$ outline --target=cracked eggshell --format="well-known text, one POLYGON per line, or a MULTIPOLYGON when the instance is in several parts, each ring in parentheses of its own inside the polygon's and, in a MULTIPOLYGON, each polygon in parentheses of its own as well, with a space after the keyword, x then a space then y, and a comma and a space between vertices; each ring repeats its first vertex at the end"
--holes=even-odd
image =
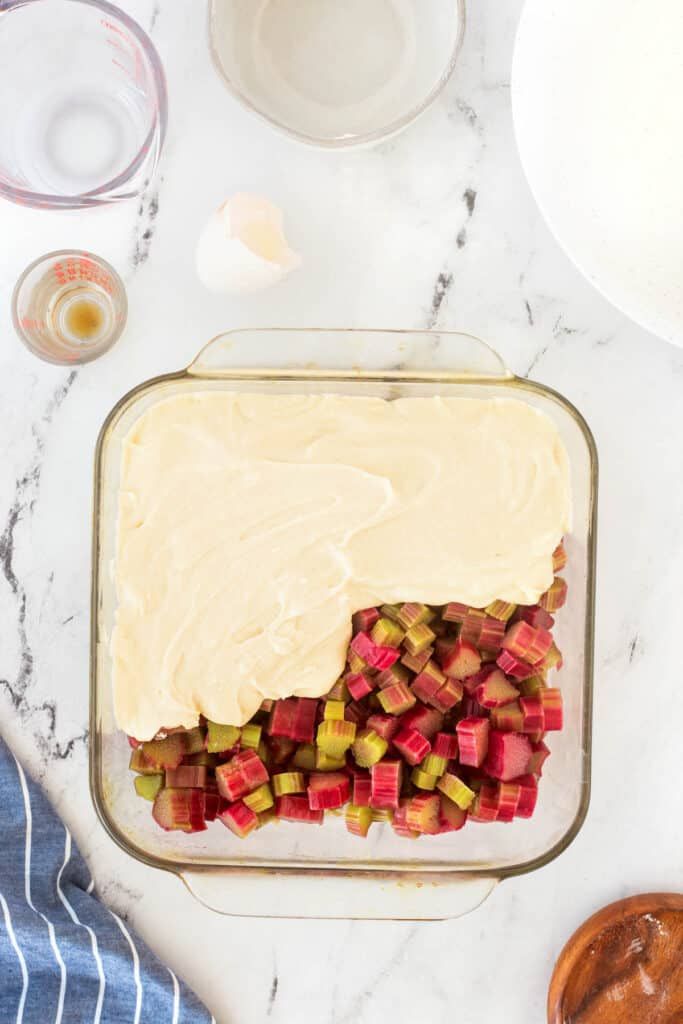
POLYGON ((281 210, 264 197, 239 192, 228 199, 211 215, 200 236, 196 252, 196 268, 198 276, 207 289, 216 292, 238 294, 260 291, 277 283, 302 263, 300 257, 289 248, 283 231, 283 216, 281 210))

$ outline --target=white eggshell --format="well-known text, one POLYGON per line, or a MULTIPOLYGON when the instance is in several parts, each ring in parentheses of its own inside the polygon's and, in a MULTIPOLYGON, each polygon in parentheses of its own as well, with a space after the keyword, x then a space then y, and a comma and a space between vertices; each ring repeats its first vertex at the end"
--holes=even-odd
POLYGON ((196 270, 201 281, 210 291, 237 294, 259 291, 276 284, 301 263, 300 257, 288 247, 283 231, 281 211, 267 200, 257 196, 238 194, 225 201, 208 220, 199 238, 196 253, 196 270))

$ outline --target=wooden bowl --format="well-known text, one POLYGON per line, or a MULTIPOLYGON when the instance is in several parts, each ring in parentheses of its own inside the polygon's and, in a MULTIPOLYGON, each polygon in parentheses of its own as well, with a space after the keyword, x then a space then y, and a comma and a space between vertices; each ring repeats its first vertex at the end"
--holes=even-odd
POLYGON ((683 1024, 683 894, 657 893, 636 896, 616 902, 596 913, 577 930, 559 956, 551 981, 548 999, 548 1024, 683 1024))

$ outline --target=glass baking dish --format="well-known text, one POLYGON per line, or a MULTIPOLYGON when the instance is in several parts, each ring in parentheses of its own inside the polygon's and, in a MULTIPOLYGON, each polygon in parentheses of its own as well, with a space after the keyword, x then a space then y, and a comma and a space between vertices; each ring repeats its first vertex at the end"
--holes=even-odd
POLYGON ((186 370, 151 380, 130 391, 109 414, 98 439, 95 468, 92 604, 90 784, 94 804, 105 829, 124 850, 144 863, 176 873, 201 902, 225 914, 304 917, 439 919, 456 916, 476 907, 501 879, 540 868, 561 853, 578 833, 588 809, 590 782, 597 475, 597 455, 592 435, 578 411, 555 391, 512 375, 489 346, 468 335, 442 332, 278 329, 229 331, 210 342, 186 370), (567 539, 569 598, 557 620, 556 637, 566 660, 558 679, 565 698, 566 722, 563 732, 550 734, 552 756, 546 764, 535 817, 503 826, 471 824, 462 831, 412 842, 397 837, 389 826, 374 826, 366 841, 347 834, 343 818, 328 814, 323 827, 283 824, 270 826, 242 841, 217 824, 196 835, 163 832, 154 824, 149 805, 135 796, 128 768, 130 749, 126 737, 115 727, 110 642, 116 598, 111 569, 114 555, 121 445, 133 422, 153 404, 175 393, 206 390, 276 393, 334 393, 394 398, 416 396, 514 397, 542 411, 555 422, 569 454, 573 495, 573 530, 567 539))

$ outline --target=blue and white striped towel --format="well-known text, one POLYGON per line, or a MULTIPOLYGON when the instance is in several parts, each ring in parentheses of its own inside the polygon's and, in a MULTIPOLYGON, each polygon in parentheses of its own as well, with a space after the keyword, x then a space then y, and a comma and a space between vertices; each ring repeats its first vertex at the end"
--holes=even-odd
POLYGON ((20 764, 0 738, 0 950, 0 1024, 151 1024, 216 1024, 196 996, 165 967, 115 913, 104 906, 93 894, 93 881, 68 829, 64 826, 37 785, 27 778, 20 764))

